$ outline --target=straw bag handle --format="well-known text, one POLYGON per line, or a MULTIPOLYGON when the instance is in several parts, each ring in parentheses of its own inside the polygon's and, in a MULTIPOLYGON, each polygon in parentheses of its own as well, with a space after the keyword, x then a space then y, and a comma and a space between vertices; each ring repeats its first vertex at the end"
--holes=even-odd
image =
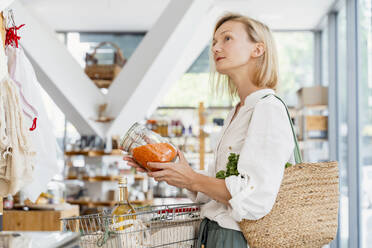
POLYGON ((302 163, 302 158, 299 147, 297 137, 295 133, 293 125, 289 112, 288 108, 284 101, 281 98, 274 94, 268 94, 261 98, 261 99, 265 98, 270 95, 272 95, 274 96, 281 101, 284 105, 286 109, 287 115, 288 116, 292 131, 293 136, 295 143, 295 147, 294 152, 295 160, 296 164, 298 164, 302 163))

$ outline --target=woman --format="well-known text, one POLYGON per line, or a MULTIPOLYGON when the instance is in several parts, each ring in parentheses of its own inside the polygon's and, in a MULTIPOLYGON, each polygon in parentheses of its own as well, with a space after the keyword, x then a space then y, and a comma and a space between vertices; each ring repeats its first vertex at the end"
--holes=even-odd
MULTIPOLYGON (((201 209, 202 220, 198 242, 199 246, 203 244, 207 247, 248 247, 237 223, 243 219, 256 220, 261 218, 270 212, 275 202, 282 180, 286 162, 294 162, 294 149, 295 145, 285 107, 274 95, 278 82, 278 75, 277 54, 272 34, 267 26, 253 19, 236 14, 229 14, 222 17, 217 23, 214 30, 213 42, 211 50, 217 75, 218 82, 228 85, 231 96, 238 96, 241 100, 229 114, 222 129, 215 151, 215 162, 209 166, 207 175, 198 173, 190 167, 183 154, 179 152, 180 161, 176 163, 152 163, 148 165, 163 170, 147 173, 157 181, 164 181, 171 185, 187 189, 192 193, 193 201, 206 203, 201 209), (240 154, 238 165, 239 176, 231 176, 224 179, 216 179, 216 172, 226 169, 226 164, 230 153, 240 154)), ((138 171, 145 171, 129 156, 124 158, 130 166, 136 167, 138 171)))

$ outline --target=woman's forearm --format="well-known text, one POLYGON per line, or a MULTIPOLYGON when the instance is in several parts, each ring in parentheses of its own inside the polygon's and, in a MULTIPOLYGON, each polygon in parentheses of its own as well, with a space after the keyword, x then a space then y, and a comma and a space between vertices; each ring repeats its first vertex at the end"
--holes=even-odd
POLYGON ((231 198, 230 192, 228 190, 225 184, 225 180, 223 179, 219 179, 207 176, 198 173, 194 173, 196 174, 192 183, 191 190, 195 192, 201 192, 213 199, 226 205, 230 204, 228 202, 231 198))

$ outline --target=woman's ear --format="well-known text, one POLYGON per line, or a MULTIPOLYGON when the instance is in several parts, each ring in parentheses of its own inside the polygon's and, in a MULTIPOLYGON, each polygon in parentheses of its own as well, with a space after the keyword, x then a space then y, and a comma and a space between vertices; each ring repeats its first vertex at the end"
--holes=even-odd
POLYGON ((255 43, 254 48, 252 53, 252 57, 256 58, 262 56, 264 54, 265 50, 264 44, 262 43, 255 43))

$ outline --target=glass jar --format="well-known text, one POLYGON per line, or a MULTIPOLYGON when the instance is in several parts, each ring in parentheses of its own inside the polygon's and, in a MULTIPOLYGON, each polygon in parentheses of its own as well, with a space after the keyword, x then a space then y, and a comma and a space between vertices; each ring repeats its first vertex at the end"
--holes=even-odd
POLYGON ((156 171, 161 169, 150 168, 147 164, 149 162, 174 162, 177 157, 177 151, 176 147, 172 144, 165 138, 162 137, 158 134, 146 128, 145 126, 138 123, 135 123, 120 140, 120 149, 126 152, 132 156, 136 162, 149 171, 156 171))

